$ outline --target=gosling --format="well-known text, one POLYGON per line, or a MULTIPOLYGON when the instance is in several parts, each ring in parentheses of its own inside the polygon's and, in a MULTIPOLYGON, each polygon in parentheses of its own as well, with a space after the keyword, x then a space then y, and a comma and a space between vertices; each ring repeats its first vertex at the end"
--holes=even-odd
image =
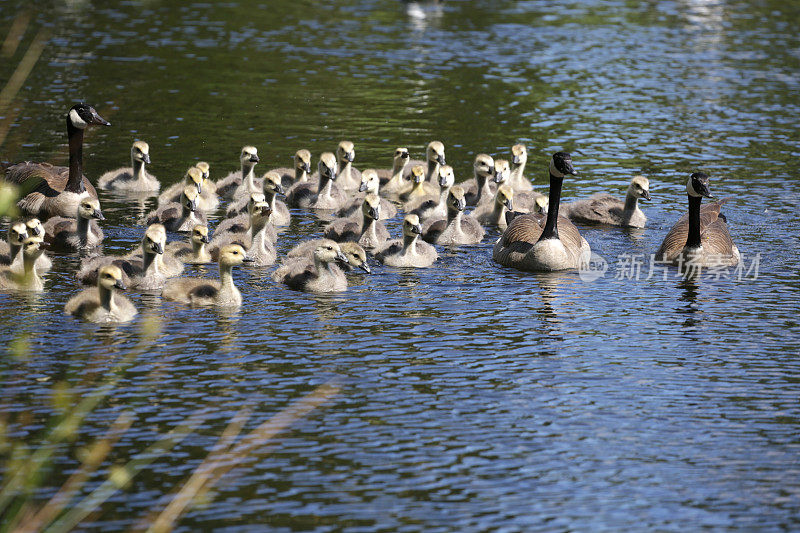
POLYGON ((432 245, 422 241, 419 238, 422 232, 422 227, 418 216, 414 214, 407 214, 404 220, 403 227, 403 238, 389 241, 385 247, 376 254, 376 258, 387 266, 396 267, 411 267, 422 268, 431 266, 438 258, 436 250, 432 245))
POLYGON ((45 238, 51 247, 63 250, 78 251, 96 247, 103 243, 104 235, 97 221, 105 219, 97 199, 89 197, 80 201, 77 212, 77 218, 54 217, 49 219, 44 226, 45 238))
POLYGON ((234 283, 232 273, 232 268, 250 260, 243 247, 237 244, 230 244, 221 249, 219 255, 219 281, 200 278, 181 278, 173 280, 166 284, 162 292, 162 297, 167 300, 175 301, 194 306, 239 307, 242 303, 242 295, 234 283))
MULTIPOLYGON (((354 242, 340 242, 339 245, 342 252, 349 261, 345 264, 339 266, 349 273, 358 268, 368 274, 372 272, 367 260, 366 251, 358 244, 354 242)), ((287 254, 286 259, 286 264, 293 259, 298 260, 313 259, 313 254, 318 245, 325 243, 326 239, 313 239, 302 242, 290 250, 287 254)))
POLYGON ((405 170, 409 162, 410 157, 408 149, 404 147, 399 147, 394 151, 392 169, 378 169, 377 172, 381 185, 381 194, 388 198, 397 199, 401 193, 407 192, 410 187, 409 181, 404 176, 405 170))
POLYGON ((470 215, 464 215, 466 203, 463 187, 457 185, 450 189, 447 204, 448 212, 447 219, 440 219, 426 223, 423 233, 423 239, 429 242, 442 245, 479 244, 485 235, 485 231, 478 221, 470 215))
POLYGON ((575 223, 588 224, 601 224, 637 228, 644 228, 647 218, 638 205, 639 199, 650 200, 649 181, 645 176, 634 176, 629 185, 624 202, 608 193, 598 193, 591 196, 587 199, 577 201, 563 205, 565 216, 575 223))
POLYGON ((13 265, 0 268, 0 289, 7 289, 25 291, 40 292, 44 290, 44 285, 43 280, 37 271, 35 265, 36 261, 42 254, 41 244, 43 241, 41 237, 27 237, 23 243, 21 252, 22 258, 22 272, 12 269, 13 265))
POLYGON ((108 265, 101 268, 98 274, 97 287, 86 289, 71 298, 65 305, 65 313, 94 323, 110 323, 127 322, 133 319, 137 313, 136 308, 127 297, 117 294, 116 290, 127 290, 123 280, 123 272, 118 266, 108 265))
POLYGON ((244 146, 240 153, 240 161, 241 169, 230 173, 225 177, 216 183, 216 191, 218 195, 228 198, 242 196, 261 189, 260 185, 256 183, 254 171, 255 166, 259 161, 257 150, 254 146, 244 146))
POLYGON ((454 173, 452 167, 448 165, 442 165, 439 171, 438 183, 440 190, 438 197, 434 195, 423 198, 421 198, 416 202, 409 203, 406 207, 410 212, 415 214, 424 222, 433 219, 446 218, 447 214, 447 200, 450 189, 454 184, 455 180, 454 173))
MULTIPOLYGON (((372 169, 366 169, 361 174, 361 182, 358 191, 348 205, 336 214, 340 217, 349 217, 359 212, 364 199, 366 196, 371 194, 379 196, 380 190, 380 180, 376 170, 372 169)), ((380 220, 386 220, 394 218, 397 214, 397 207, 391 202, 384 198, 380 198, 381 211, 380 216, 380 220)))
POLYGON ((198 195, 197 201, 198 208, 204 212, 216 209, 219 205, 219 198, 211 182, 208 178, 208 163, 200 162, 187 170, 183 180, 176 183, 171 186, 160 195, 158 199, 158 205, 160 206, 179 201, 185 187, 196 187, 198 195))
POLYGON ((492 203, 484 203, 478 206, 471 214, 480 224, 495 226, 501 229, 507 228, 506 213, 513 210, 514 191, 509 185, 503 185, 498 188, 492 203))
POLYGON ((324 234, 326 238, 340 242, 347 241, 356 242, 366 249, 371 250, 381 246, 391 237, 382 222, 380 222, 382 205, 379 197, 374 194, 369 194, 363 200, 360 217, 342 218, 336 220, 325 227, 324 234))
POLYGON ((199 209, 198 202, 198 196, 197 189, 189 186, 186 186, 181 195, 179 203, 170 203, 160 207, 148 214, 145 218, 147 224, 152 224, 161 223, 168 231, 183 232, 188 232, 197 224, 207 225, 206 215, 199 209))
POLYGON ((339 244, 331 240, 323 240, 314 250, 312 258, 299 261, 293 258, 288 259, 271 275, 274 281, 287 285, 290 289, 318 293, 341 292, 347 289, 347 278, 342 270, 337 264, 348 265, 348 259, 342 252, 339 244))
MULTIPOLYGON (((271 220, 272 224, 278 226, 288 226, 291 220, 291 215, 285 203, 278 199, 278 195, 284 195, 284 189, 281 183, 281 177, 276 171, 268 171, 262 178, 264 200, 268 203, 272 211, 271 220)), ((252 195, 246 198, 240 198, 233 202, 228 208, 226 212, 226 217, 231 218, 242 214, 248 211, 252 195)))
POLYGON ((293 168, 281 167, 273 169, 270 172, 276 172, 280 177, 282 186, 286 191, 293 185, 297 183, 304 183, 309 181, 309 176, 311 172, 311 153, 305 149, 300 149, 293 155, 293 168))
POLYGON ((339 210, 347 204, 347 198, 345 194, 336 184, 337 176, 337 164, 336 157, 331 152, 326 152, 321 155, 318 164, 319 179, 318 183, 309 182, 296 184, 287 194, 287 205, 294 207, 327 210, 339 210))
POLYGON ((104 173, 98 180, 98 188, 112 190, 132 192, 154 192, 160 190, 160 184, 157 178, 146 171, 145 164, 150 164, 149 145, 143 141, 134 141, 131 150, 131 167, 123 167, 104 173))
POLYGON ((486 199, 491 199, 493 192, 491 184, 493 176, 495 175, 495 163, 493 158, 486 154, 478 154, 475 159, 473 166, 474 178, 460 185, 464 188, 467 205, 473 206, 479 204, 486 199))
POLYGON ((237 244, 243 247, 256 266, 266 266, 274 264, 277 254, 272 237, 274 233, 274 228, 270 222, 271 209, 267 203, 260 202, 255 204, 250 215, 250 224, 248 229, 236 228, 244 231, 230 231, 223 233, 217 233, 210 246, 212 258, 219 255, 228 244, 237 244))
POLYGON ((192 230, 188 242, 171 242, 166 246, 165 253, 171 255, 184 263, 191 264, 207 264, 212 262, 212 258, 206 246, 210 242, 207 226, 198 224, 192 230))
POLYGON ((425 170, 421 165, 417 165, 412 168, 411 173, 412 188, 407 192, 400 195, 400 200, 404 203, 403 207, 405 211, 411 210, 417 206, 417 204, 432 196, 436 196, 439 192, 439 187, 432 183, 427 182, 425 178, 425 170))

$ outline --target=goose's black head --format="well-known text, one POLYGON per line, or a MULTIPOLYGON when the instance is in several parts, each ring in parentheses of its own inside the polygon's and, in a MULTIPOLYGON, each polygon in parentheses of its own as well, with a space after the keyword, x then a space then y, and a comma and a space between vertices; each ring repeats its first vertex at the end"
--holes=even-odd
POLYGON ((563 178, 567 175, 576 175, 578 174, 572 166, 572 159, 570 154, 566 152, 557 152, 553 154, 550 167, 550 171, 554 176, 563 178))
POLYGON ((687 192, 689 196, 698 197, 715 198, 711 195, 709 186, 710 178, 706 173, 700 172, 694 172, 690 177, 687 183, 687 192))
POLYGON ((73 127, 80 129, 84 129, 90 125, 97 125, 110 126, 111 124, 100 116, 96 110, 90 105, 83 103, 78 103, 71 108, 68 114, 68 120, 73 127))

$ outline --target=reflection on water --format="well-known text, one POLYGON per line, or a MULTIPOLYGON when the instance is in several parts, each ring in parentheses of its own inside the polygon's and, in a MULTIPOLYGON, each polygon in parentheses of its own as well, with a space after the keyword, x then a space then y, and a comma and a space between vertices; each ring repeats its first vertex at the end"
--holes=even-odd
MULTIPOLYGON (((84 153, 89 177, 127 163, 132 139, 150 143, 153 171, 165 187, 179 180, 191 162, 207 160, 215 180, 236 168, 240 146, 254 144, 262 157, 256 172, 287 164, 294 150, 332 151, 344 137, 355 142, 358 168, 386 168, 398 145, 421 157, 429 140, 441 140, 459 181, 471 176, 476 153, 508 158, 511 145, 524 141, 529 149, 528 177, 544 192, 550 152, 572 150, 581 175, 564 183, 564 201, 602 191, 622 196, 633 174, 645 174, 652 184, 646 229, 580 228, 609 268, 597 281, 585 282, 576 272, 534 275, 500 267, 490 259, 496 230, 479 246, 440 250, 440 260, 429 269, 390 269, 372 261, 372 275, 353 274, 347 294, 316 296, 291 292, 268 279, 271 269, 241 268, 233 273, 245 301, 240 310, 193 309, 162 300, 157 293, 129 292, 141 314, 129 325, 96 327, 63 315, 63 305, 76 290, 77 256, 57 256, 43 295, 0 293, 0 346, 23 357, 0 360, 0 413, 33 413, 27 423, 9 430, 16 439, 36 432, 53 410, 51 384, 64 380, 85 391, 95 376, 119 373, 113 397, 92 415, 77 445, 101 435, 124 408, 137 418, 102 471, 136 453, 197 410, 207 415, 196 434, 113 497, 87 529, 127 529, 197 467, 235 412, 246 406, 262 421, 334 375, 344 377, 338 400, 293 426, 271 453, 236 471, 208 505, 192 509, 180 525, 185 530, 244 527, 267 522, 275 529, 495 530, 696 529, 796 529, 800 489, 796 449, 798 410, 796 383, 800 345, 797 198, 800 41, 789 23, 794 8, 786 3, 678 2, 402 2, 348 0, 335 4, 275 1, 184 5, 153 1, 108 6, 90 2, 62 2, 32 15, 32 25, 51 27, 54 37, 13 106, 14 117, 0 159, 67 161, 62 112, 75 100, 91 101, 114 127, 88 132, 84 153), (648 275, 647 262, 674 221, 686 210, 685 175, 700 169, 709 172, 720 195, 730 197, 725 209, 733 237, 745 257, 763 254, 758 279, 683 278, 673 267, 648 275), (126 371, 115 366, 138 346, 144 324, 158 332, 126 371), (640 276, 624 275, 625 253, 645 258, 640 276)), ((101 192, 107 253, 123 253, 139 245, 143 229, 135 223, 156 201, 101 192)), ((323 227, 316 215, 297 211, 277 242, 280 255, 323 227)), ((6 35, 19 5, 0 0, 0 35, 6 35)), ((187 267, 186 275, 217 278, 216 266, 187 267)), ((73 466, 67 459, 51 477, 54 487, 73 466)), ((392 235, 400 235, 400 217, 386 223, 392 235)), ((0 77, 9 79, 14 64, 2 62, 0 77)))

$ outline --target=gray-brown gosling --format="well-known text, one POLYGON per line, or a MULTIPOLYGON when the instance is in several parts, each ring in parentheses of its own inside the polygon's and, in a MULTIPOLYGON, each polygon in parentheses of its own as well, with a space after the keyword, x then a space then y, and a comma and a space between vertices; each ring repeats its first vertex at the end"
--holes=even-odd
MULTIPOLYGON (((367 261, 366 251, 357 242, 338 242, 342 253, 348 258, 348 263, 338 265, 348 272, 359 269, 367 273, 371 273, 371 269, 367 261)), ((288 251, 284 264, 288 264, 291 259, 299 260, 306 259, 312 259, 314 251, 318 246, 329 239, 320 238, 303 241, 288 251)))
POLYGON ((134 141, 131 150, 131 167, 123 167, 104 173, 98 180, 98 188, 112 190, 134 192, 154 192, 160 190, 160 184, 157 178, 146 171, 145 165, 150 164, 149 145, 143 141, 134 141))
POLYGON ((438 254, 433 246, 419 239, 422 232, 422 227, 418 216, 414 214, 407 214, 404 220, 403 227, 403 238, 389 241, 385 247, 375 255, 377 259, 388 266, 395 267, 415 267, 419 268, 431 266, 438 259, 438 254))
POLYGON ((54 166, 49 163, 24 162, 8 167, 5 172, 4 181, 18 185, 23 190, 31 191, 17 203, 21 211, 30 215, 45 218, 57 215, 68 217, 74 216, 80 200, 86 197, 97 198, 96 190, 83 173, 83 162, 82 151, 84 131, 88 126, 99 125, 111 126, 109 122, 102 118, 92 106, 82 103, 73 106, 69 111, 66 118, 69 152, 69 167, 54 166))
POLYGON ((44 285, 43 280, 37 270, 35 265, 37 260, 43 252, 41 245, 44 239, 38 237, 29 237, 24 240, 20 253, 22 261, 22 270, 13 269, 13 264, 8 266, 0 267, 0 289, 8 289, 24 291, 32 291, 39 292, 44 290, 44 285))
POLYGON ((0 266, 9 266, 14 262, 22 248, 22 244, 29 235, 29 231, 25 222, 21 221, 12 222, 7 231, 7 241, 0 241, 0 266))
POLYGON ((45 240, 54 248, 64 250, 77 251, 98 246, 103 242, 104 234, 97 221, 105 219, 100 208, 99 200, 93 198, 86 198, 81 201, 77 210, 77 218, 53 217, 48 220, 44 226, 45 240))
POLYGON ((184 242, 174 241, 167 244, 165 253, 170 254, 182 262, 189 264, 207 264, 212 262, 212 258, 206 246, 210 242, 207 226, 198 224, 192 230, 189 236, 188 242, 184 242))
POLYGON ((520 192, 531 191, 533 188, 530 180, 525 177, 524 173, 527 160, 527 147, 523 144, 516 144, 511 149, 512 155, 511 166, 511 170, 508 183, 516 192, 520 192))
MULTIPOLYGON (((222 220, 217 227, 215 231, 215 238, 229 232, 236 233, 246 233, 251 227, 252 216, 261 216, 257 213, 254 213, 256 206, 266 202, 264 193, 251 193, 247 208, 247 212, 240 215, 222 220)), ((277 242, 277 232, 274 226, 271 222, 271 215, 269 222, 266 226, 266 234, 272 242, 277 242)))
POLYGON ((738 248, 732 241, 725 218, 721 213, 723 200, 701 206, 702 197, 713 198, 709 186, 710 177, 702 172, 695 172, 689 177, 686 187, 688 197, 689 209, 688 213, 682 216, 669 231, 656 254, 656 261, 669 262, 680 267, 688 269, 713 266, 733 266, 739 264, 741 258, 738 248))
POLYGON ((368 194, 363 200, 360 214, 349 218, 338 218, 325 227, 324 234, 326 238, 340 242, 347 241, 356 242, 367 250, 372 250, 381 246, 391 237, 381 221, 381 198, 374 194, 368 194))
POLYGON ((162 297, 167 300, 175 301, 194 306, 206 306, 237 307, 242 304, 242 295, 234 283, 232 273, 233 267, 251 261, 243 247, 237 244, 231 244, 222 248, 219 253, 219 281, 200 278, 180 278, 168 281, 162 292, 162 297))
MULTIPOLYGON (((193 165, 203 173, 203 190, 201 193, 204 197, 206 193, 214 196, 219 203, 217 192, 216 185, 210 178, 210 164, 204 161, 200 161, 193 165)), ((213 209, 217 207, 216 205, 207 209, 213 209)))
POLYGON ((410 203, 405 206, 410 212, 416 214, 420 220, 424 222, 432 219, 446 218, 447 214, 447 200, 450 189, 454 184, 455 180, 454 173, 452 167, 448 165, 442 165, 439 171, 438 183, 440 190, 438 197, 434 195, 419 199, 417 203, 410 203))
POLYGON ((338 243, 325 239, 319 243, 314 250, 311 257, 288 258, 273 272, 272 277, 274 281, 287 285, 290 289, 317 293, 340 292, 347 290, 347 279, 343 271, 338 265, 348 265, 348 260, 342 251, 338 243))
POLYGON ((169 231, 184 232, 188 232, 197 224, 207 225, 206 214, 199 208, 198 203, 199 196, 195 187, 185 186, 179 203, 172 203, 162 206, 148 214, 145 218, 147 224, 162 223, 169 231))
MULTIPOLYGON (((38 218, 34 217, 29 219, 25 223, 28 229, 28 236, 45 238, 45 231, 44 226, 38 218)), ((45 251, 43 252, 36 261, 35 265, 38 273, 42 274, 48 272, 52 267, 52 262, 45 251)), ((21 258, 20 256, 18 263, 21 271, 21 258)))
POLYGON ((266 202, 259 202, 254 205, 250 215, 250 223, 248 228, 238 227, 234 229, 241 231, 217 232, 209 247, 212 257, 217 259, 222 250, 229 244, 238 244, 244 248, 257 266, 267 266, 274 263, 277 255, 273 238, 275 231, 270 221, 271 209, 266 202))
MULTIPOLYGON (((291 220, 291 215, 286 204, 279 199, 277 195, 285 195, 280 176, 276 171, 268 171, 262 178, 264 201, 270 204, 272 210, 271 221, 275 226, 288 226, 291 220)), ((226 217, 231 218, 242 214, 248 211, 252 195, 247 198, 240 198, 231 203, 226 212, 226 217)))
POLYGON ((650 200, 649 181, 645 176, 635 176, 631 181, 624 201, 607 193, 597 193, 584 200, 580 200, 564 205, 564 215, 574 222, 585 224, 603 224, 628 227, 641 228, 645 227, 647 218, 637 204, 640 199, 650 200))
POLYGON ((284 189, 288 191, 291 186, 297 183, 303 183, 310 180, 311 166, 311 153, 305 149, 298 149, 293 157, 293 168, 283 167, 272 169, 271 171, 278 173, 281 178, 281 184, 284 189))
POLYGON ((492 178, 495 176, 494 159, 487 154, 478 154, 475 159, 473 166, 474 174, 474 178, 459 185, 464 188, 467 205, 477 205, 483 201, 490 201, 493 195, 492 185, 492 178))
POLYGON ((249 194, 250 192, 261 191, 261 186, 256 181, 254 170, 255 166, 259 161, 257 150, 254 146, 244 146, 240 153, 240 161, 241 169, 231 172, 227 176, 216 182, 216 191, 218 195, 223 197, 228 198, 249 194))
POLYGON ((123 295, 117 294, 116 290, 127 290, 123 280, 123 272, 118 266, 108 265, 101 268, 98 273, 97 287, 86 289, 69 299, 64 308, 65 313, 94 323, 113 323, 130 321, 136 316, 137 310, 130 300, 123 295))
POLYGON ((318 164, 319 181, 317 183, 311 182, 296 184, 289 192, 287 196, 287 205, 294 207, 328 210, 339 210, 347 204, 346 194, 336 185, 338 165, 334 154, 325 151, 320 157, 318 164))
POLYGON ((404 204, 404 210, 407 211, 414 208, 418 203, 432 196, 437 196, 439 192, 439 186, 425 180, 425 169, 422 165, 417 165, 412 168, 411 173, 412 188, 406 193, 400 195, 400 199, 404 204))
POLYGON ((576 175, 570 153, 558 152, 552 156, 549 167, 550 181, 549 209, 546 217, 539 214, 524 214, 516 216, 495 244, 493 251, 493 260, 502 265, 526 271, 552 271, 577 268, 589 261, 590 253, 589 245, 569 219, 559 215, 559 205, 563 181, 566 175, 576 175))
POLYGON ((381 185, 381 194, 386 197, 391 198, 397 198, 399 194, 406 191, 409 187, 409 181, 404 177, 404 172, 409 162, 410 158, 408 149, 404 147, 399 147, 394 150, 392 169, 378 169, 377 172, 381 185))
POLYGON ((405 176, 410 178, 411 174, 410 169, 417 165, 422 165, 424 169, 425 180, 430 183, 435 183, 438 175, 439 167, 446 164, 445 153, 445 146, 439 141, 431 141, 426 148, 426 161, 414 160, 410 161, 408 167, 406 167, 405 176))
POLYGON ((341 141, 337 147, 336 154, 339 172, 337 182, 340 188, 346 191, 357 190, 361 183, 361 172, 353 167, 352 163, 355 159, 355 152, 353 143, 350 141, 341 141))
MULTIPOLYGON (((514 208, 517 213, 533 213, 546 214, 548 206, 548 196, 533 190, 521 190, 513 188, 514 192, 514 208)), ((506 160, 499 159, 495 161, 495 173, 492 181, 499 186, 505 185, 510 187, 510 172, 506 160)))
POLYGON ((443 245, 477 244, 481 242, 485 234, 485 230, 475 218, 464 213, 466 206, 463 187, 456 185, 450 189, 447 201, 448 214, 446 219, 440 219, 427 222, 423 229, 423 239, 428 242, 443 245))
POLYGON ((187 170, 183 180, 172 185, 159 196, 158 205, 161 206, 174 202, 179 202, 184 189, 187 186, 196 188, 198 193, 197 203, 199 209, 205 212, 213 210, 219 206, 220 200, 214 189, 214 185, 208 178, 208 167, 207 163, 199 162, 187 170), (205 171, 199 165, 205 165, 205 171))
MULTIPOLYGON (((349 217, 359 212, 365 197, 370 194, 379 195, 380 189, 380 181, 376 170, 372 169, 365 169, 361 174, 361 183, 357 192, 347 207, 337 212, 337 216, 342 217, 349 217)), ((384 198, 380 198, 380 202, 381 208, 380 212, 381 220, 386 220, 394 218, 397 214, 397 207, 391 202, 384 198)))
POLYGON ((514 195, 514 191, 509 185, 501 185, 497 190, 492 203, 483 203, 477 207, 471 214, 480 224, 496 226, 501 229, 507 228, 506 214, 509 210, 513 210, 514 195))

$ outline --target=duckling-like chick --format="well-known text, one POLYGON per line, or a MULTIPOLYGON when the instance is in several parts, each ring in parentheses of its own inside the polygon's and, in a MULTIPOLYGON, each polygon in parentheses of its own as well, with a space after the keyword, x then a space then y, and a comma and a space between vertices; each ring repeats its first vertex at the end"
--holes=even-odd
POLYGON ((492 203, 483 203, 475 208, 471 214, 480 224, 496 226, 501 229, 507 228, 506 212, 513 209, 514 190, 509 185, 501 185, 497 190, 492 203))
POLYGON ((396 199, 401 193, 406 192, 410 187, 410 183, 404 175, 406 167, 409 163, 410 157, 408 149, 404 147, 397 147, 394 153, 392 167, 391 169, 378 169, 377 172, 381 185, 381 194, 386 197, 396 199))
POLYGON ((433 219, 446 218, 447 214, 447 199, 450 188, 454 185, 455 179, 452 167, 448 165, 442 165, 439 170, 438 184, 440 187, 439 195, 430 195, 408 203, 405 206, 409 212, 416 214, 424 222, 433 219))
POLYGON ((98 188, 121 191, 136 192, 151 192, 158 191, 160 187, 159 180, 145 170, 145 164, 150 164, 149 145, 143 141, 134 141, 131 150, 131 167, 123 167, 104 173, 98 180, 98 188))
POLYGON ((530 180, 525 177, 524 172, 527 161, 527 147, 523 144, 516 144, 511 148, 512 154, 511 169, 508 184, 517 192, 531 191, 533 187, 530 180))
POLYGON ((52 247, 64 250, 76 251, 95 247, 103 243, 104 234, 97 221, 106 219, 101 212, 99 200, 93 198, 84 198, 79 204, 76 218, 52 217, 44 224, 45 239, 52 247))
POLYGON ((433 246, 419 239, 422 232, 422 228, 419 217, 414 214, 407 214, 404 220, 403 227, 403 238, 389 241, 383 249, 375 255, 377 259, 388 266, 395 267, 427 267, 433 264, 439 256, 433 246))
POLYGON ((345 191, 349 191, 358 189, 361 183, 361 172, 353 167, 352 163, 355 159, 355 155, 354 144, 350 141, 340 141, 336 151, 336 156, 339 170, 337 181, 338 186, 345 191))
MULTIPOLYGON (((359 269, 367 273, 371 273, 371 269, 367 261, 367 255, 365 250, 358 243, 352 242, 340 242, 339 245, 342 252, 348 259, 348 264, 339 264, 340 267, 349 272, 359 269)), ((312 260, 315 249, 321 244, 325 243, 329 239, 319 238, 304 241, 292 248, 287 254, 284 264, 288 264, 292 259, 297 260, 312 260)))
POLYGON ((85 289, 70 299, 65 306, 65 313, 94 323, 107 323, 126 322, 131 320, 137 315, 137 310, 130 300, 122 295, 116 294, 116 290, 127 290, 123 280, 123 272, 118 266, 108 265, 101 268, 98 273, 97 287, 85 289))
POLYGON ((409 162, 409 166, 406 170, 406 177, 411 177, 411 172, 407 169, 410 167, 412 171, 415 166, 422 165, 424 169, 425 180, 433 185, 438 177, 439 167, 446 164, 445 155, 445 149, 443 144, 439 141, 432 141, 427 145, 426 152, 426 161, 413 160, 409 162))
POLYGON ((339 210, 347 204, 347 198, 345 194, 336 184, 338 174, 336 157, 331 152, 325 152, 320 157, 318 164, 319 183, 308 182, 294 185, 287 195, 287 205, 294 207, 328 210, 339 210))
POLYGON ((495 172, 492 180, 498 187, 504 185, 511 186, 514 191, 514 201, 515 211, 521 213, 529 213, 546 214, 549 203, 548 196, 536 191, 529 189, 526 190, 514 188, 510 183, 512 173, 506 160, 499 159, 495 161, 495 172))
POLYGON ((643 228, 646 222, 646 217, 637 204, 640 199, 650 200, 649 187, 649 180, 643 176, 635 176, 631 181, 624 201, 606 193, 598 193, 591 196, 587 199, 576 201, 563 206, 564 215, 574 222, 585 224, 603 224, 628 227, 643 228))
MULTIPOLYGON (((215 231, 215 239, 226 233, 236 233, 238 234, 245 233, 251 228, 251 220, 254 215, 254 211, 257 205, 266 202, 265 194, 261 193, 252 193, 249 200, 246 213, 222 220, 217 227, 215 231)), ((277 232, 274 226, 271 222, 271 215, 270 222, 266 227, 266 234, 272 242, 277 242, 277 232)))
POLYGON ((493 158, 487 154, 478 154, 475 159, 473 166, 474 172, 474 178, 466 182, 460 184, 464 189, 467 205, 477 205, 483 201, 490 201, 493 195, 492 186, 492 179, 495 174, 495 163, 493 158))
POLYGON ((240 244, 248 253, 248 257, 252 259, 257 266, 267 266, 274 263, 277 255, 273 238, 275 231, 270 221, 271 209, 266 202, 259 202, 254 205, 250 214, 250 223, 248 228, 237 227, 223 233, 217 232, 210 245, 211 258, 216 258, 222 249, 229 244, 240 244))
POLYGON ((374 194, 368 194, 362 202, 361 215, 348 218, 341 218, 334 221, 325 227, 324 234, 326 238, 340 242, 347 241, 356 242, 366 249, 371 250, 381 246, 391 237, 385 227, 379 220, 381 216, 381 198, 374 194))
POLYGON ((256 148, 252 146, 244 146, 241 151, 240 158, 241 170, 233 171, 216 183, 216 192, 220 196, 228 198, 240 196, 261 190, 261 185, 256 182, 254 171, 255 166, 259 161, 256 148))
POLYGON ((179 203, 172 203, 162 206, 148 214, 145 218, 146 224, 154 224, 159 223, 164 225, 169 231, 184 232, 190 231, 196 224, 207 225, 206 215, 198 208, 198 200, 199 196, 195 187, 187 186, 182 192, 179 203))
POLYGON ((192 230, 189 237, 188 242, 170 242, 166 247, 165 253, 173 256, 184 263, 191 264, 206 264, 212 262, 212 258, 206 246, 210 241, 208 234, 208 228, 204 225, 196 225, 192 230))
POLYGON ((400 195, 400 199, 404 204, 404 211, 411 211, 416 205, 432 196, 437 196, 439 192, 439 187, 425 180, 425 169, 421 165, 417 165, 412 168, 411 174, 412 188, 406 193, 400 195))
POLYGON ((341 292, 347 290, 347 279, 342 270, 337 264, 348 265, 348 259, 342 252, 338 243, 325 239, 314 250, 311 258, 287 258, 282 264, 272 275, 273 280, 286 285, 293 290, 321 293, 332 292, 341 292))
POLYGON ((288 190, 292 185, 309 181, 311 170, 311 153, 305 149, 300 149, 293 155, 293 168, 283 167, 275 168, 270 171, 275 172, 281 177, 281 184, 284 190, 288 190))
MULTIPOLYGON (((337 216, 342 217, 349 217, 359 212, 365 197, 370 194, 379 195, 380 185, 380 181, 377 172, 373 169, 366 169, 361 174, 361 184, 356 194, 347 207, 337 212, 337 216)), ((397 215, 397 208, 393 203, 381 197, 380 202, 381 208, 380 212, 381 220, 385 220, 393 218, 397 215)))
MULTIPOLYGON (((45 238, 45 231, 44 226, 39 218, 30 218, 25 223, 28 229, 29 236, 36 237, 45 238)), ((52 267, 52 261, 48 256, 44 250, 36 261, 35 266, 38 273, 41 274, 48 272, 52 267)), ((21 257, 19 256, 14 268, 18 268, 22 272, 22 266, 21 257)))
POLYGON ((457 185, 450 189, 447 202, 448 214, 447 219, 440 219, 428 222, 423 230, 423 239, 429 242, 443 245, 476 244, 480 243, 484 237, 485 231, 478 221, 471 216, 463 213, 466 205, 463 188, 457 185))
POLYGON ((10 225, 7 231, 7 241, 0 241, 0 265, 5 266, 9 266, 14 262, 22 248, 22 245, 29 235, 29 231, 25 222, 21 221, 16 221, 10 225))
POLYGON ((99 269, 112 263, 123 271, 123 280, 126 286, 133 287, 143 290, 152 290, 162 288, 168 277, 179 275, 183 268, 183 263, 172 257, 168 264, 163 256, 166 244, 166 228, 160 224, 152 224, 146 230, 141 242, 141 252, 136 252, 123 256, 95 256, 84 260, 77 274, 77 278, 84 284, 95 284, 97 280, 99 269))
POLYGON ((219 253, 219 281, 200 278, 181 278, 168 281, 162 292, 162 297, 167 300, 175 301, 194 306, 208 306, 239 307, 242 302, 242 297, 233 280, 232 271, 233 267, 251 261, 243 247, 237 244, 231 244, 222 248, 219 253))
MULTIPOLYGON (((262 178, 264 201, 268 202, 272 210, 271 221, 273 225, 280 226, 290 225, 291 215, 285 203, 278 199, 277 195, 284 193, 280 175, 274 171, 268 171, 262 178)), ((226 218, 232 218, 249 211, 249 206, 253 197, 252 193, 248 198, 240 198, 234 201, 229 207, 226 212, 226 218)))
POLYGON ((197 204, 198 209, 205 212, 216 209, 219 205, 219 198, 215 191, 213 183, 208 178, 208 163, 200 162, 187 170, 183 180, 176 183, 171 186, 160 195, 158 199, 158 205, 161 206, 174 202, 179 202, 181 194, 186 187, 195 187, 198 193, 197 204))
POLYGON ((44 283, 35 266, 36 261, 41 255, 43 251, 41 245, 43 241, 41 237, 29 237, 24 240, 20 254, 22 257, 22 267, 21 271, 14 269, 13 265, 6 267, 0 267, 0 289, 8 289, 26 291, 34 291, 38 292, 44 290, 44 283))

